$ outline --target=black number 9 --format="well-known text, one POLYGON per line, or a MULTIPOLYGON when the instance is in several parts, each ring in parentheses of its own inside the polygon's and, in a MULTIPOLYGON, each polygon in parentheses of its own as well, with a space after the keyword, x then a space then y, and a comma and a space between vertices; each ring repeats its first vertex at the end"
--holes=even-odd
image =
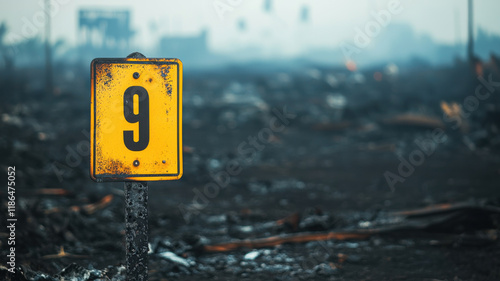
POLYGON ((142 151, 149 145, 149 96, 147 90, 140 86, 132 86, 127 88, 124 94, 124 115, 127 122, 131 123, 135 123, 139 122, 139 138, 137 142, 134 141, 134 131, 123 131, 124 143, 127 148, 132 151, 142 151), (134 114, 134 96, 138 94, 139 106, 138 114, 134 114))

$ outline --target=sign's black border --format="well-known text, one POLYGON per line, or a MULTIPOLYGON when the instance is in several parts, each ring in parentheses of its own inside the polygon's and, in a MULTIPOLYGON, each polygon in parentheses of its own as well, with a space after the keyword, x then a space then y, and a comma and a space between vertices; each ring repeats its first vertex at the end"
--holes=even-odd
POLYGON ((91 63, 93 75, 93 89, 94 103, 93 101, 94 120, 93 141, 93 175, 97 181, 136 181, 134 180, 127 179, 127 177, 176 177, 180 175, 180 157, 181 153, 179 127, 182 120, 179 119, 180 108, 179 104, 180 96, 180 86, 179 82, 180 76, 180 67, 178 62, 174 61, 164 61, 161 59, 150 58, 145 60, 131 61, 127 59, 115 58, 96 58, 91 63), (177 147, 178 151, 177 158, 177 169, 178 173, 174 174, 102 174, 96 175, 96 125, 97 121, 96 114, 96 80, 96 65, 104 63, 123 64, 138 64, 177 65, 177 117, 177 147))

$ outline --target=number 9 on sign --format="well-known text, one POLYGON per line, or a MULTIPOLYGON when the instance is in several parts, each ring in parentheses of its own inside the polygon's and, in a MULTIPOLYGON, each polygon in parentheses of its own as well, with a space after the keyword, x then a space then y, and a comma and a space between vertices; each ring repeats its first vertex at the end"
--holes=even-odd
POLYGON ((124 94, 124 115, 127 122, 132 123, 139 123, 138 136, 139 134, 138 141, 134 141, 134 131, 123 131, 123 137, 125 145, 130 151, 142 151, 149 145, 149 95, 145 88, 138 86, 132 86, 127 88, 124 94), (138 96, 138 112, 134 113, 134 98, 138 96))

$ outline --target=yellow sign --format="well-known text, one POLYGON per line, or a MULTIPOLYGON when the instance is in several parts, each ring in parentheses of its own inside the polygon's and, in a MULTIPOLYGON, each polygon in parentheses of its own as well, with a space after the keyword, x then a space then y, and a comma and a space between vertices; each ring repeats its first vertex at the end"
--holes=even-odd
POLYGON ((140 58, 106 59, 94 59, 91 64, 91 156, 90 172, 92 180, 101 181, 150 181, 179 179, 182 175, 183 162, 182 157, 182 62, 177 59, 154 59, 140 58))

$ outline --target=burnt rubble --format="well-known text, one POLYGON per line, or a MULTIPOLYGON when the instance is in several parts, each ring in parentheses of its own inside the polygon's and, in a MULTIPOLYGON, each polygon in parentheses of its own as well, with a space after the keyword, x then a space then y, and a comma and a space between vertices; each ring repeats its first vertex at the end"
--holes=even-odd
MULTIPOLYGON (((500 100, 497 89, 476 107, 464 103, 482 81, 459 64, 450 68, 403 69, 387 71, 386 67, 354 72, 346 70, 309 67, 300 70, 239 73, 225 70, 212 73, 185 73, 184 98, 184 177, 178 182, 150 183, 149 280, 496 280, 500 278, 500 249, 498 241, 500 214, 498 179, 500 172, 500 100), (238 164, 238 172, 226 177, 224 173, 234 163, 238 164), (207 183, 215 183, 220 188, 206 192, 207 183), (268 133, 272 125, 283 127, 268 133)), ((125 280, 124 196, 122 183, 93 183, 88 176, 89 89, 62 90, 60 95, 54 96, 22 86, 23 81, 8 82, 14 91, 0 106, 0 167, 5 172, 10 165, 17 167, 17 271, 12 275, 2 263, 0 280, 125 280)), ((1 256, 6 257, 6 225, 1 220, 1 256)), ((485 70, 484 80, 500 81, 498 71, 485 70)), ((6 193, 0 190, 1 213, 7 208, 6 193)))

